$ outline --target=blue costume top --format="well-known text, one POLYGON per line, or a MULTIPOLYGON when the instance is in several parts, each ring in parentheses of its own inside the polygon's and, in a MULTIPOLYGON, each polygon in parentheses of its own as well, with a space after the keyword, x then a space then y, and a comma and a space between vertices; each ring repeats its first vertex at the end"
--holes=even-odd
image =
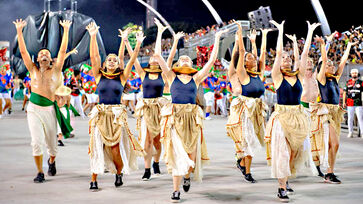
POLYGON ((335 104, 335 105, 339 104, 340 94, 340 92, 338 84, 336 79, 334 78, 331 80, 330 81, 327 77, 325 86, 323 85, 318 81, 318 84, 321 97, 321 101, 319 102, 330 104, 335 104))
POLYGON ((260 98, 264 93, 265 89, 264 85, 259 76, 255 77, 253 77, 249 76, 250 80, 250 81, 248 84, 244 85, 242 85, 242 95, 247 97, 256 98, 260 98))
POLYGON ((277 103, 281 105, 298 105, 300 104, 300 100, 302 93, 302 86, 298 77, 297 78, 297 79, 294 85, 295 86, 291 86, 289 82, 284 78, 280 86, 276 91, 277 95, 277 103))
POLYGON ((108 105, 115 104, 120 104, 121 100, 121 96, 124 88, 121 83, 121 81, 119 76, 113 79, 106 78, 106 77, 102 75, 97 87, 97 89, 99 96, 99 103, 108 105))
POLYGON ((196 104, 197 91, 197 87, 195 82, 193 78, 186 84, 185 84, 176 76, 174 80, 171 85, 170 90, 171 95, 172 99, 172 103, 179 104, 188 104, 188 103, 192 104, 196 104))

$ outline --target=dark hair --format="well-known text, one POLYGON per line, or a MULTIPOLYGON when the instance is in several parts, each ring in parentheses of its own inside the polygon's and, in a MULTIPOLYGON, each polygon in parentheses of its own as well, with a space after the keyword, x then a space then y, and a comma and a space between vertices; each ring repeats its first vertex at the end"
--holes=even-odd
POLYGON ((319 61, 316 67, 317 71, 317 73, 319 73, 322 65, 322 61, 320 63, 319 61))
POLYGON ((80 74, 80 70, 74 70, 74 75, 75 77, 79 75, 80 74))
POLYGON ((42 50, 46 50, 50 53, 52 52, 46 47, 41 47, 43 48, 39 49, 38 53, 42 50))

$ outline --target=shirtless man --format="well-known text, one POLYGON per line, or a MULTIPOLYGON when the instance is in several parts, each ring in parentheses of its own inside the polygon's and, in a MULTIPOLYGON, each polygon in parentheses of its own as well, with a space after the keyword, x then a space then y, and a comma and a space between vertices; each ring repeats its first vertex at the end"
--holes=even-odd
MULTIPOLYGON (((312 35, 313 30, 311 30, 307 37, 301 57, 301 66, 306 66, 306 71, 304 76, 302 86, 303 84, 303 90, 301 98, 301 103, 304 107, 309 109, 309 103, 312 103, 317 102, 317 99, 319 95, 319 91, 317 81, 316 79, 317 75, 316 69, 314 70, 313 71, 314 65, 314 63, 312 58, 308 57, 308 55, 311 43, 312 35)), ((313 160, 315 164, 320 177, 324 177, 324 175, 321 171, 320 168, 320 164, 319 157, 314 154, 316 148, 315 139, 314 135, 312 135, 310 139, 310 140, 312 147, 313 160)), ((314 29, 321 24, 314 24, 310 25, 308 22, 309 28, 313 26, 314 26, 314 29)), ((335 33, 334 33, 328 37, 328 41, 331 41, 335 33)))
POLYGON ((18 41, 20 52, 25 65, 30 74, 32 80, 31 87, 32 91, 29 104, 27 108, 27 114, 28 124, 32 140, 31 144, 32 146, 35 163, 37 167, 38 173, 34 180, 35 183, 41 183, 45 181, 42 167, 43 153, 42 146, 45 141, 50 156, 48 163, 49 166, 48 175, 53 177, 56 173, 55 159, 57 151, 57 141, 56 137, 57 125, 57 119, 61 125, 62 131, 64 131, 62 119, 62 115, 59 115, 60 111, 55 101, 55 90, 63 83, 61 80, 61 73, 67 49, 69 29, 71 25, 71 21, 66 20, 60 21, 60 24, 63 28, 63 35, 61 44, 56 61, 52 64, 53 60, 50 51, 45 48, 40 50, 36 59, 39 65, 39 68, 32 61, 30 55, 27 50, 22 31, 26 24, 22 19, 18 19, 12 23, 14 23, 17 31, 18 41))

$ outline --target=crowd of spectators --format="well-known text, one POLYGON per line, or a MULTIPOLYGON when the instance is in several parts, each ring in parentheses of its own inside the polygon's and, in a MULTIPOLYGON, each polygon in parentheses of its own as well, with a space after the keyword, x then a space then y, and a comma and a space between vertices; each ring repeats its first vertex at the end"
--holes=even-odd
MULTIPOLYGON (((339 64, 341 58, 343 55, 349 41, 355 42, 358 41, 358 44, 352 47, 348 60, 348 63, 357 64, 363 64, 363 26, 356 27, 352 26, 352 28, 347 31, 340 33, 336 32, 330 44, 330 48, 328 54, 329 59, 339 64)), ((320 51, 319 44, 313 39, 311 46, 310 53, 309 51, 309 56, 314 59, 315 62, 318 62, 320 55, 320 51)), ((267 64, 272 66, 274 59, 275 53, 274 49, 270 48, 268 52, 267 64)), ((285 51, 289 52, 290 56, 293 56, 293 45, 291 41, 287 41, 284 47, 285 51)), ((298 46, 301 54, 305 43, 305 38, 298 39, 298 46)))

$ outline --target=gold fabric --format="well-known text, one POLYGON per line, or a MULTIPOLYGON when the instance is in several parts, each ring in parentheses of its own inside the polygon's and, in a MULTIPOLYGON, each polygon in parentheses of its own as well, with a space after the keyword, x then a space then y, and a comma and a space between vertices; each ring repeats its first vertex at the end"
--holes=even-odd
MULTIPOLYGON (((122 137, 122 130, 124 127, 128 135, 129 140, 133 150, 136 151, 139 156, 144 156, 144 151, 135 138, 132 134, 128 126, 126 109, 124 105, 112 105, 98 104, 95 108, 95 110, 92 110, 90 114, 89 127, 89 132, 92 142, 93 140, 95 127, 97 127, 99 130, 103 144, 107 147, 111 147, 119 143, 122 137)), ((93 145, 90 141, 89 150, 92 150, 93 145)), ((92 152, 89 152, 91 156, 92 156, 92 152)))
MULTIPOLYGON (((147 129, 152 137, 153 138, 159 135, 160 133, 160 126, 161 116, 160 114, 162 106, 168 103, 169 103, 167 99, 162 97, 158 98, 144 99, 142 101, 138 102, 138 104, 135 111, 135 115, 137 118, 137 130, 139 131, 139 135, 141 135, 141 120, 143 116, 147 126, 147 129)), ((141 137, 138 138, 141 139, 141 137)))
POLYGON ((323 124, 327 122, 333 127, 336 132, 338 138, 338 142, 340 140, 341 124, 344 119, 344 115, 345 111, 338 105, 321 103, 310 103, 311 110, 312 130, 311 142, 312 148, 312 153, 313 157, 318 157, 324 155, 324 149, 325 149, 323 124))
POLYGON ((201 138, 201 160, 209 160, 204 136, 203 135, 203 125, 202 121, 204 118, 204 114, 202 109, 198 106, 194 104, 169 104, 162 108, 162 121, 161 119, 162 132, 161 143, 162 141, 165 150, 165 154, 164 156, 167 162, 167 165, 176 162, 173 157, 172 140, 171 142, 172 131, 175 131, 179 137, 183 145, 185 151, 189 154, 193 153, 196 150, 197 140, 201 138))
POLYGON ((244 142, 245 138, 244 132, 242 130, 242 118, 243 114, 247 114, 253 125, 254 131, 261 145, 263 145, 264 132, 264 128, 265 122, 264 116, 266 116, 267 105, 263 102, 261 98, 251 98, 243 96, 240 96, 232 101, 231 109, 231 113, 229 117, 226 125, 227 135, 232 138, 235 143, 236 152, 240 159, 243 154, 243 150, 246 144, 248 143, 244 142))
POLYGON ((309 134, 310 129, 310 125, 308 115, 304 111, 304 107, 301 105, 283 105, 275 104, 275 112, 272 114, 266 127, 266 133, 265 137, 266 149, 267 160, 270 165, 271 155, 271 135, 275 120, 278 119, 282 127, 285 136, 291 150, 298 154, 299 151, 302 147, 304 141, 309 134))
POLYGON ((281 69, 281 73, 285 76, 291 76, 289 77, 294 76, 296 76, 299 72, 299 70, 295 71, 293 71, 290 69, 281 69))

